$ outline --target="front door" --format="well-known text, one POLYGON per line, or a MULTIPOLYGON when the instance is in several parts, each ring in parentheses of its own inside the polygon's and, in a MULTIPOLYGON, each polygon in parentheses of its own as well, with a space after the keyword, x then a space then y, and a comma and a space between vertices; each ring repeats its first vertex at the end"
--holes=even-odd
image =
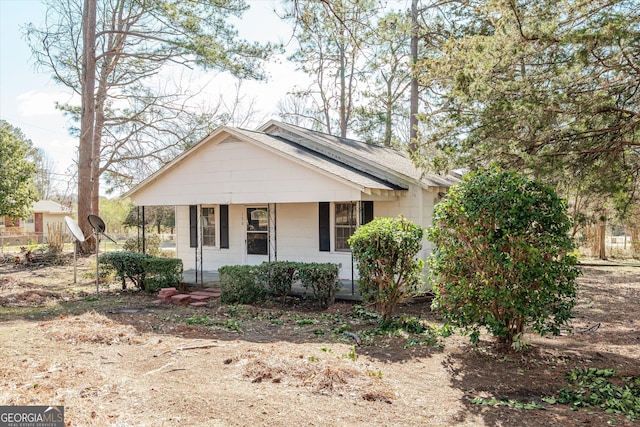
POLYGON ((247 264, 252 265, 257 265, 269 260, 269 216, 267 207, 246 207, 246 244, 247 264))
POLYGON ((34 213, 34 232, 37 234, 43 234, 43 213, 34 213))

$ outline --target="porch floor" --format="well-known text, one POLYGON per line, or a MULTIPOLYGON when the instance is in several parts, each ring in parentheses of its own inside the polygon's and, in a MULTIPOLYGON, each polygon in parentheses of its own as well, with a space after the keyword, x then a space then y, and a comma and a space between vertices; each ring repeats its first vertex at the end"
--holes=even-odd
MULTIPOLYGON (((183 271, 183 283, 195 287, 217 287, 219 282, 219 277, 217 271, 198 271, 197 280, 196 279, 196 270, 191 269, 183 271)), ((360 296, 358 290, 358 285, 357 281, 346 280, 342 280, 342 288, 336 292, 336 300, 356 301, 360 301, 360 296)), ((294 283, 290 295, 295 296, 303 296, 309 292, 298 283, 294 283)))

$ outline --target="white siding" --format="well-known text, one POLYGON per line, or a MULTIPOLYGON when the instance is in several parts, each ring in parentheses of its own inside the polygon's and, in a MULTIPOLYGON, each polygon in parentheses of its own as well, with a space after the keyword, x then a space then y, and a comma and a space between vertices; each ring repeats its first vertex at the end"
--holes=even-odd
MULTIPOLYGON (((307 262, 330 262, 343 265, 339 276, 344 279, 351 279, 351 254, 343 252, 319 252, 318 209, 318 203, 293 203, 291 204, 277 204, 276 209, 276 221, 277 233, 276 240, 278 260, 283 260, 307 262)), ((217 271, 221 266, 228 265, 244 264, 246 260, 245 237, 246 229, 244 219, 246 205, 230 205, 229 210, 229 249, 203 247, 202 268, 206 271, 217 271)), ((176 233, 177 257, 183 259, 184 269, 195 269, 195 248, 189 248, 189 206, 177 206, 176 211, 176 233)))
MULTIPOLYGON (((62 230, 63 234, 69 233, 65 223, 64 218, 65 214, 60 214, 42 213, 42 235, 46 238, 48 238, 49 227, 58 226, 62 226, 62 230)), ((25 220, 21 219, 20 222, 26 232, 35 233, 35 214, 31 214, 32 222, 28 222, 25 220)))
MULTIPOLYGON (((438 196, 436 191, 431 191, 412 186, 408 192, 397 200, 392 202, 374 202, 374 216, 379 217, 395 217, 401 215, 426 229, 432 225, 433 215, 434 203, 438 196)), ((433 248, 432 244, 424 238, 423 243, 423 248, 417 256, 425 260, 430 254, 433 248)), ((425 264, 425 275, 428 270, 425 264)))
MULTIPOLYGON (((219 249, 219 223, 217 224, 216 237, 216 247, 203 247, 202 254, 202 268, 206 271, 217 271, 220 266, 229 265, 243 264, 245 261, 244 235, 245 231, 243 220, 243 206, 233 205, 229 207, 229 249, 219 249)), ((190 247, 189 212, 189 206, 177 206, 176 211, 176 251, 177 257, 183 260, 184 269, 196 269, 196 249, 190 247)), ((197 269, 200 270, 200 261, 199 259, 197 269)), ((198 255, 201 249, 198 246, 198 255)), ((215 210, 219 211, 218 205, 215 210)))
MULTIPOLYGON (((285 260, 305 262, 328 262, 341 264, 340 279, 351 279, 351 253, 328 251, 319 251, 319 226, 318 203, 308 203, 306 204, 282 204, 277 206, 277 249, 278 260, 285 260)), ((333 250, 333 228, 331 228, 331 246, 333 250)), ((331 211, 332 219, 331 223, 333 224, 333 211, 331 211)))
POLYGON ((184 205, 208 203, 217 204, 230 204, 278 203, 347 200, 359 200, 361 195, 360 189, 273 153, 264 148, 229 137, 221 142, 208 144, 184 160, 134 196, 136 205, 184 205))
MULTIPOLYGON (((276 237, 277 259, 306 262, 333 262, 341 265, 340 278, 345 279, 357 278, 357 271, 352 272, 352 258, 350 252, 334 252, 334 213, 333 204, 331 210, 331 252, 319 251, 318 203, 281 203, 276 205, 276 237)), ((202 268, 206 271, 215 271, 225 265, 243 264, 247 262, 245 245, 246 229, 245 221, 246 209, 249 205, 229 205, 229 249, 203 247, 202 268)), ((374 201, 374 216, 379 217, 387 216, 395 217, 401 214, 426 228, 431 222, 434 198, 438 196, 433 192, 425 191, 421 196, 422 208, 415 206, 411 207, 411 200, 415 201, 419 197, 402 197, 391 202, 374 201), (422 218, 415 217, 420 212, 424 214, 422 218), (414 216, 408 216, 411 211, 414 216)), ((195 269, 195 249, 189 247, 189 206, 178 206, 176 212, 177 256, 183 260, 185 269, 195 269)), ((420 257, 426 258, 431 250, 431 245, 425 240, 420 257)), ((219 245, 219 223, 215 236, 219 245)))

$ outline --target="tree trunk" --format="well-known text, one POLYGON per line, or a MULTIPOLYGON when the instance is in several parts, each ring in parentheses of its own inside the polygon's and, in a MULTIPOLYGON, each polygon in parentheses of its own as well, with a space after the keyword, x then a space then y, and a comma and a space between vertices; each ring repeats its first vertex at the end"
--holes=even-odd
POLYGON ((638 258, 640 254, 640 230, 637 226, 633 226, 630 231, 631 237, 631 245, 632 255, 634 258, 638 258))
MULTIPOLYGON (((344 46, 340 46, 340 102, 339 106, 340 126, 340 137, 346 138, 347 134, 346 103, 346 85, 345 68, 346 66, 344 46)), ((343 31, 343 40, 344 38, 344 30, 343 31)))
MULTIPOLYGON (((392 130, 392 122, 393 120, 391 103, 389 101, 386 106, 385 117, 385 127, 384 146, 389 147, 391 146, 392 130)), ((388 86, 388 88, 388 94, 390 91, 388 86)))
POLYGON ((411 55, 411 76, 410 99, 410 134, 409 149, 413 151, 417 149, 418 135, 418 83, 416 73, 416 66, 418 58, 418 27, 417 16, 418 12, 417 7, 418 0, 412 0, 411 11, 411 39, 410 43, 411 55))
MULTIPOLYGON (((86 238, 92 234, 92 229, 88 221, 88 216, 93 213, 92 204, 92 157, 94 133, 95 105, 94 93, 95 89, 96 65, 95 50, 96 4, 95 0, 85 0, 84 4, 82 28, 83 38, 82 91, 82 98, 81 127, 78 157, 78 223, 86 238)), ((88 238, 80 247, 82 252, 91 253, 94 249, 93 238, 88 238)))
POLYGON ((601 260, 606 260, 606 249, 605 245, 606 239, 606 214, 603 210, 600 220, 599 231, 599 254, 598 258, 601 260))
POLYGON ((100 168, 100 158, 102 135, 104 127, 104 104, 106 97, 105 89, 106 83, 100 82, 96 98, 95 117, 94 138, 92 146, 92 160, 91 164, 92 180, 92 198, 91 203, 92 207, 92 211, 95 215, 99 215, 100 175, 101 177, 102 172, 100 168))

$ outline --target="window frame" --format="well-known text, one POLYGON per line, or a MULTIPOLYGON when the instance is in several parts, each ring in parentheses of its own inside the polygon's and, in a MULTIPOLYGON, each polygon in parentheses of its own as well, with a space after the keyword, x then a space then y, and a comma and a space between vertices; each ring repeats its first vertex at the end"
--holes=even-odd
MULTIPOLYGON (((269 210, 268 206, 257 206, 246 206, 245 211, 247 216, 246 220, 245 235, 246 242, 245 247, 248 256, 269 256, 270 251, 270 247, 269 243, 270 237, 269 210), (262 252, 250 252, 250 250, 253 246, 250 242, 252 237, 256 237, 259 236, 264 236, 264 239, 254 239, 260 242, 264 241, 266 244, 264 253, 262 252), (249 218, 250 212, 264 212, 266 216, 266 223, 264 227, 260 225, 261 219, 254 220, 249 218), (258 228, 251 230, 252 221, 258 221, 258 228)), ((262 245, 257 246, 262 248, 262 245)))
POLYGON ((200 228, 202 243, 202 248, 218 248, 219 234, 219 211, 220 213, 219 205, 201 205, 200 210, 200 228), (213 232, 213 244, 209 244, 205 243, 207 239, 205 237, 205 229, 211 229, 213 232), (213 225, 209 224, 205 226, 205 216, 209 222, 210 218, 210 215, 205 215, 205 209, 213 209, 213 225))
POLYGON ((339 252, 346 253, 351 252, 351 249, 347 242, 351 236, 360 225, 360 222, 358 212, 358 202, 350 201, 345 202, 333 202, 333 240, 334 252, 339 252), (348 205, 349 207, 347 215, 349 218, 349 224, 338 224, 338 207, 342 205, 348 205), (343 243, 347 247, 338 246, 339 242, 343 243), (345 237, 344 230, 347 230, 348 236, 345 237))

